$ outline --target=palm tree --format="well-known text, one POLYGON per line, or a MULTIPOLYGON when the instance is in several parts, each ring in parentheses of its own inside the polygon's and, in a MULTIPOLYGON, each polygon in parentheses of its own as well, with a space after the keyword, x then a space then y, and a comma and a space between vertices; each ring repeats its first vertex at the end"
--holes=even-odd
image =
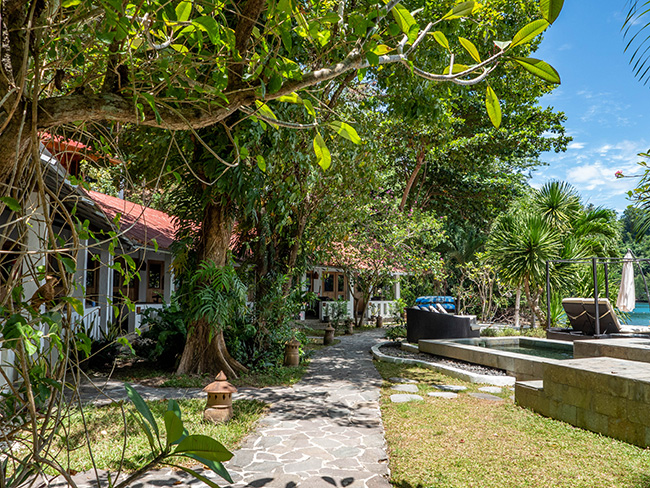
POLYGON ((546 278, 546 262, 550 260, 559 259, 563 248, 562 240, 560 234, 539 214, 531 212, 517 212, 506 214, 496 222, 486 246, 489 258, 501 272, 503 278, 518 288, 522 286, 532 313, 533 321, 535 316, 543 323, 543 314, 539 306, 539 301, 546 278))
MULTIPOLYGON (((544 316, 539 306, 539 299, 542 294, 546 279, 546 261, 566 260, 609 255, 615 255, 619 233, 615 213, 611 210, 599 208, 586 208, 582 205, 578 194, 572 186, 562 182, 553 181, 546 184, 539 190, 533 192, 532 196, 516 203, 512 210, 497 221, 488 240, 487 249, 488 255, 503 277, 520 290, 522 286, 532 311, 542 323, 544 316)), ((551 286, 556 292, 572 289, 580 275, 577 264, 555 263, 551 267, 551 286)), ((515 320, 518 323, 518 307, 516 303, 515 320)))

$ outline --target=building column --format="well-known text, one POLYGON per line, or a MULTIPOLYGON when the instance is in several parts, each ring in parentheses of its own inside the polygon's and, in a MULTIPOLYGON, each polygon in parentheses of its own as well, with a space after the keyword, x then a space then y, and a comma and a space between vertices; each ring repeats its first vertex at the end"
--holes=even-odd
POLYGON ((401 298, 401 286, 400 277, 398 274, 397 279, 397 281, 395 281, 394 286, 394 299, 397 300, 401 298))
POLYGON ((103 248, 100 252, 100 259, 101 265, 99 269, 99 282, 98 289, 100 312, 100 328, 104 333, 108 332, 108 327, 112 320, 113 314, 112 301, 113 303, 113 269, 109 267, 113 265, 113 255, 103 248))

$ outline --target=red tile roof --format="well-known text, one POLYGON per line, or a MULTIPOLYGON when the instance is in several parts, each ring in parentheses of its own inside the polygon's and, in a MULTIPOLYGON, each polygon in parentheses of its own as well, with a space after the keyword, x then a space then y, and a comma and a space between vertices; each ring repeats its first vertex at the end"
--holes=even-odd
POLYGON ((176 228, 176 223, 173 217, 163 212, 139 205, 132 202, 93 191, 88 191, 89 196, 112 221, 119 212, 121 216, 119 222, 120 230, 130 239, 153 248, 153 242, 154 238, 160 249, 169 249, 174 239, 176 228))

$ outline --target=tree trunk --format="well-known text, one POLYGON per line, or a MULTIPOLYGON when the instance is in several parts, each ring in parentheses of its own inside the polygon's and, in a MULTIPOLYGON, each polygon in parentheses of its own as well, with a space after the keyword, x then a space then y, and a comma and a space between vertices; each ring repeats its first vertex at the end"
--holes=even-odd
POLYGON ((539 291, 533 294, 530 288, 530 284, 526 278, 524 281, 524 289, 527 300, 528 300, 531 312, 531 326, 534 327, 535 325, 535 317, 537 317, 541 324, 545 323, 544 322, 544 318, 542 310, 539 307, 538 303, 540 295, 539 291))
POLYGON ((421 148, 417 156, 416 165, 410 177, 404 190, 401 202, 399 208, 400 211, 403 211, 410 192, 420 170, 424 162, 425 158, 425 149, 421 148))
MULTIPOLYGON (((222 370, 230 378, 236 378, 239 374, 248 371, 243 365, 229 355, 221 329, 217 329, 222 324, 211 324, 204 320, 199 320, 190 325, 187 341, 176 374, 208 373, 217 375, 222 370)), ((199 244, 199 255, 202 260, 212 261, 219 266, 225 266, 233 227, 233 222, 229 210, 229 205, 221 203, 210 202, 205 209, 201 230, 201 240, 199 244)))
POLYGON ((520 316, 521 294, 521 284, 519 284, 516 289, 515 308, 515 315, 514 319, 515 323, 514 322, 515 327, 519 327, 520 325, 520 316))

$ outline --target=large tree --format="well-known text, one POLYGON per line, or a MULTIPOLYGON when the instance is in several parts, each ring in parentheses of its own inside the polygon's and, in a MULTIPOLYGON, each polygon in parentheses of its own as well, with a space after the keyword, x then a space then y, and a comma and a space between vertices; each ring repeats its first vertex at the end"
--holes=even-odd
MULTIPOLYGON (((557 73, 544 62, 519 56, 524 48, 557 18, 563 1, 542 0, 540 18, 524 26, 508 41, 491 43, 486 50, 464 39, 452 49, 440 48, 439 26, 450 24, 451 32, 462 25, 462 19, 484 8, 471 0, 440 10, 441 3, 421 2, 410 7, 441 12, 437 19, 419 25, 406 7, 394 0, 387 4, 374 0, 329 6, 320 4, 299 5, 289 0, 249 0, 241 2, 173 1, 154 0, 140 3, 82 0, 2 0, 0 71, 0 169, 1 195, 24 200, 37 159, 39 130, 54 132, 57 127, 104 131, 106 122, 138 125, 172 131, 191 130, 195 154, 186 163, 206 186, 214 186, 219 169, 234 168, 250 155, 244 138, 234 137, 235 125, 248 116, 275 126, 312 130, 312 144, 318 164, 327 169, 331 163, 330 135, 357 138, 351 126, 331 117, 330 101, 335 100, 349 83, 367 83, 382 66, 402 63, 412 74, 434 82, 474 85, 486 79, 501 61, 523 68, 551 82, 560 82, 557 73), (278 103, 295 103, 302 111, 289 122, 278 121, 273 110, 278 103), (422 49, 429 50, 444 49, 438 63, 420 69, 416 56, 422 49), (222 139, 216 148, 206 141, 216 133, 222 139), (319 92, 320 105, 312 103, 313 89, 319 92), (461 48, 466 65, 458 64, 461 48)), ((234 198, 229 189, 218 194, 204 193, 199 249, 202 259, 224 264, 232 229, 234 198)), ((500 125, 501 111, 495 92, 488 88, 484 101, 493 124, 500 125)), ((201 325, 190 334, 189 343, 197 345, 191 356, 200 355, 200 339, 211 336, 201 325)), ((227 359, 221 341, 215 343, 227 359)))

